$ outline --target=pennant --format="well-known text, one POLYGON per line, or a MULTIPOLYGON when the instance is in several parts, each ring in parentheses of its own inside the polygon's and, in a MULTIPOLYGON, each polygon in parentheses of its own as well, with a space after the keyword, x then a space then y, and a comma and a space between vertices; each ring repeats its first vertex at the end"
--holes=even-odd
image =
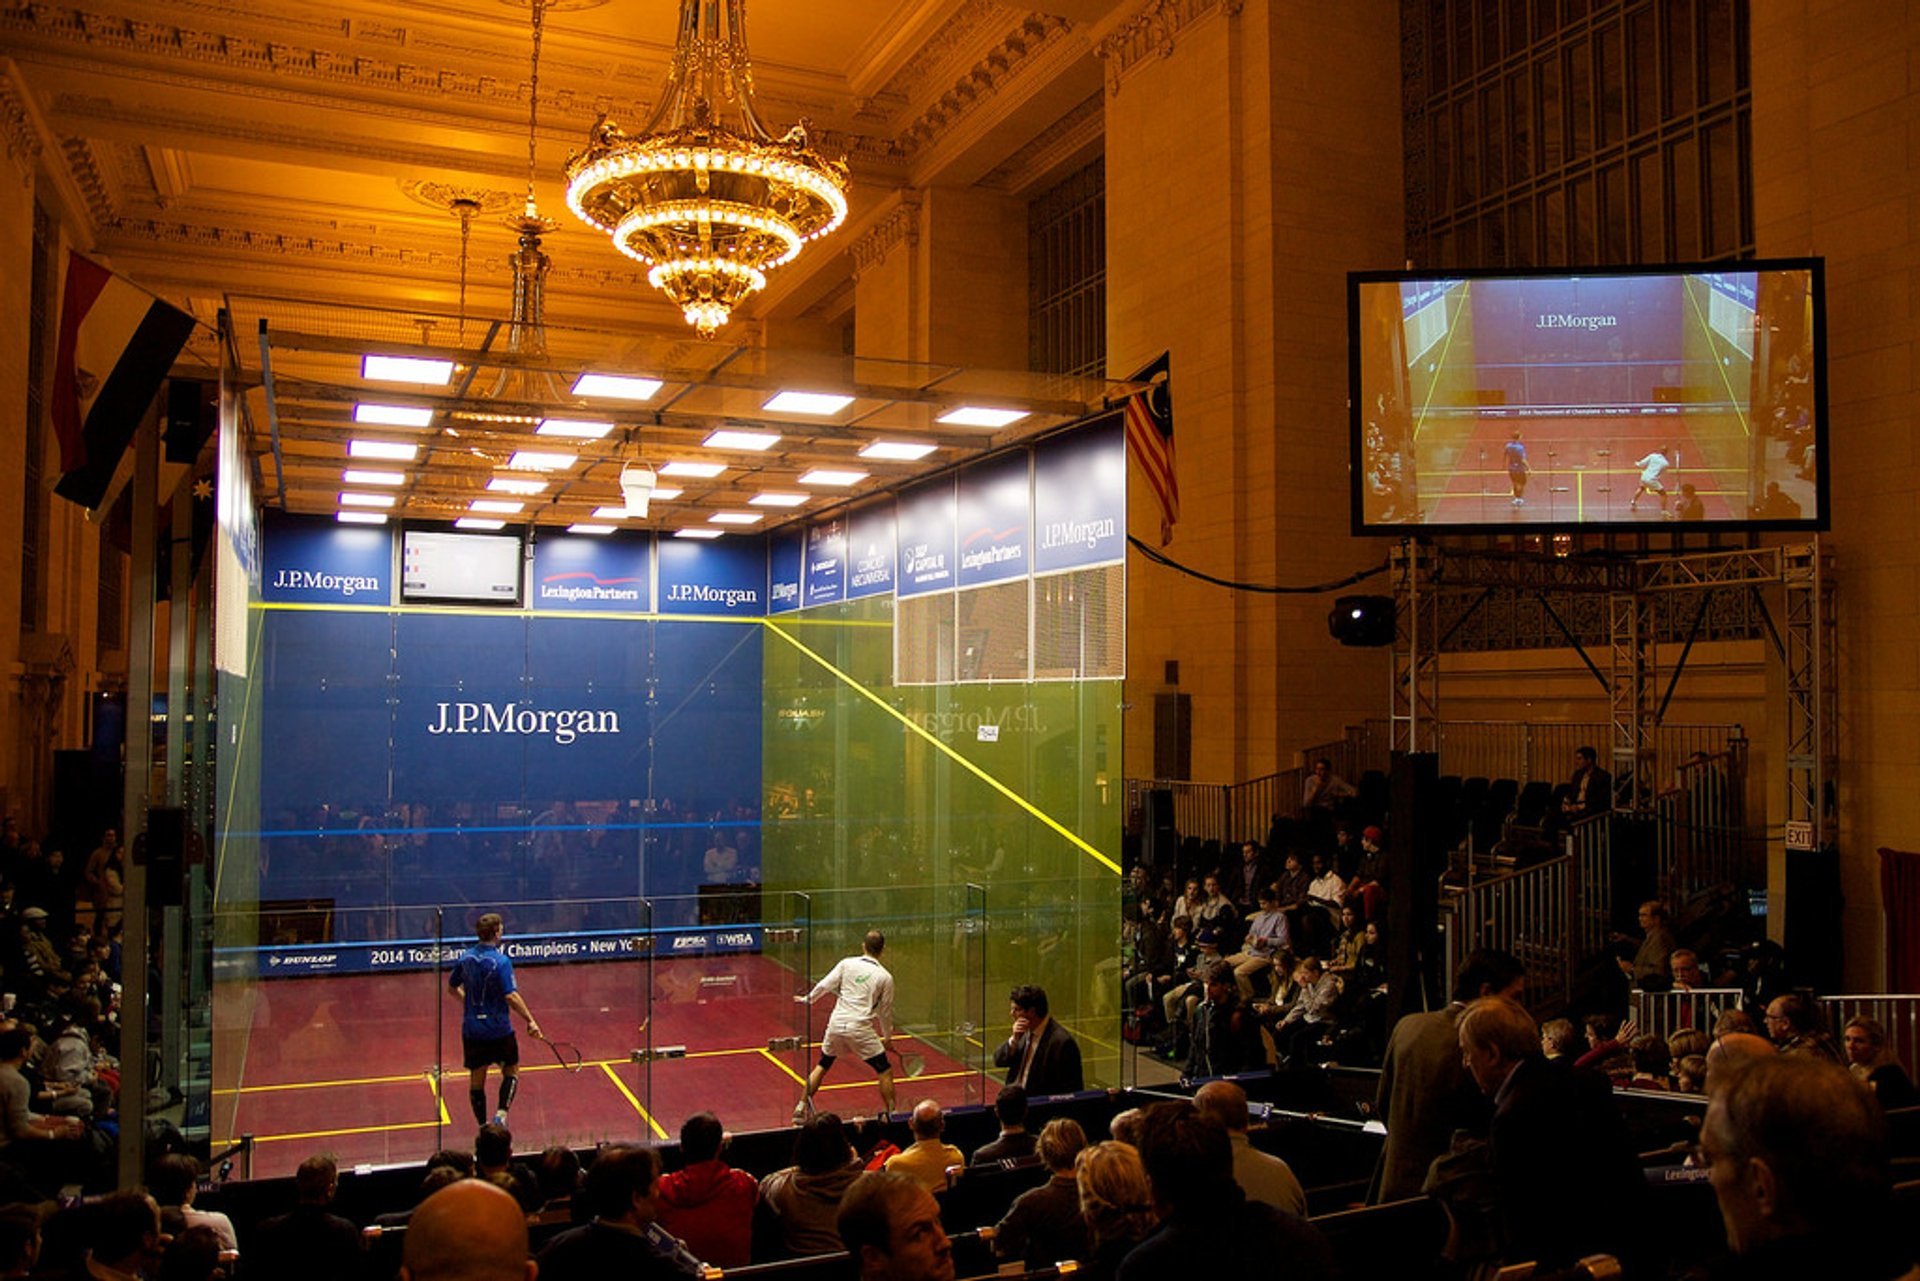
POLYGON ((50 410, 61 457, 56 493, 91 510, 101 503, 133 435, 192 330, 193 318, 86 258, 70 252, 62 300, 61 319, 50 410))
POLYGON ((1147 389, 1130 397, 1125 406, 1125 432, 1129 453, 1134 457, 1156 498, 1161 512, 1161 546, 1166 546, 1171 540, 1173 527, 1179 518, 1180 502, 1176 471, 1170 381, 1170 352, 1165 352, 1131 377, 1130 381, 1151 383, 1147 389))

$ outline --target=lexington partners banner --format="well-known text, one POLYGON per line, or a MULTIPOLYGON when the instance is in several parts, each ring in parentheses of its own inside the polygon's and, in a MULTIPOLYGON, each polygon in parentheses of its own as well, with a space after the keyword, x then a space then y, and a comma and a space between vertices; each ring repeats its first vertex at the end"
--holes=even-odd
POLYGON ((534 546, 533 609, 589 612, 651 612, 652 539, 644 535, 585 536, 541 533, 534 546))
MULTIPOLYGON (((250 973, 262 978, 288 978, 318 975, 402 972, 449 966, 467 949, 468 940, 407 939, 375 942, 310 943, 215 949, 215 977, 237 977, 250 973)), ((678 955, 703 956, 759 952, 763 944, 762 928, 754 924, 693 928, 658 928, 652 931, 617 930, 511 935, 504 940, 501 951, 517 966, 641 958, 650 950, 657 959, 678 955)))

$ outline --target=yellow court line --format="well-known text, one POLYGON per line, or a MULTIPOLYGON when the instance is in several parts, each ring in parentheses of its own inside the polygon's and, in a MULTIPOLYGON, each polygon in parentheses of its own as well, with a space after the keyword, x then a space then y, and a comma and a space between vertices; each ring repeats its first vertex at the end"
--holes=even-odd
MULTIPOLYGON (((977 1072, 967 1071, 955 1071, 943 1073, 927 1073, 917 1077, 898 1076, 896 1080, 901 1083, 908 1083, 961 1078, 976 1076, 977 1072)), ((869 1080, 827 1084, 821 1087, 822 1092, 830 1090, 843 1090, 873 1087, 877 1082, 869 1080)))
MULTIPOLYGON (((1457 329, 1456 323, 1458 311, 1448 321, 1447 337, 1435 366, 1435 373, 1420 411, 1413 424, 1412 435, 1416 441, 1430 409, 1432 400, 1437 388, 1440 370, 1444 369, 1446 358, 1457 329)), ((1459 310, 1464 310, 1465 301, 1470 301, 1471 281, 1462 281, 1463 307, 1459 310)), ((1442 294, 1441 302, 1444 309, 1446 295, 1442 294)))
POLYGON ((328 1080, 260 1085, 217 1089, 212 1092, 214 1097, 325 1088, 338 1088, 395 1083, 409 1083, 418 1080, 421 1074, 414 1074, 367 1078, 328 1080))
MULTIPOLYGON (((309 1140, 367 1134, 384 1133, 440 1127, 441 1121, 422 1121, 358 1127, 289 1134, 267 1135, 254 1135, 252 1141, 256 1144, 302 1140, 309 1140)), ((224 1140, 222 1146, 230 1145, 238 1139, 224 1140)))
POLYGON ((935 749, 974 775, 1111 871, 1117 876, 1121 871, 1119 864, 989 773, 952 748, 895 707, 770 620, 764 620, 767 629, 812 659, 849 688, 868 700, 935 749))
POLYGON ((437 1106, 439 1119, 442 1125, 451 1125, 451 1120, 444 1101, 444 1096, 440 1086, 440 1081, 437 1073, 429 1071, 423 1074, 428 1082, 437 1106))
POLYGON ((797 1073, 770 1051, 761 1047, 757 1052, 779 1068, 796 1082, 805 1085, 806 1079, 797 1073))
POLYGON ((619 1091, 628 1101, 656 1137, 664 1140, 670 1137, 667 1131, 661 1127, 624 1082, 619 1077, 610 1063, 602 1062, 598 1065, 619 1091))

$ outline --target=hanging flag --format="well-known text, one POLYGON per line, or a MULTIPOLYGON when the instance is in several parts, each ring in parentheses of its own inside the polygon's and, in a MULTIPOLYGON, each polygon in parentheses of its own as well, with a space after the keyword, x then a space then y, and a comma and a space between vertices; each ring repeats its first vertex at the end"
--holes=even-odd
POLYGON ((1137 461, 1161 509, 1161 546, 1166 546, 1171 540, 1173 527, 1179 517, 1180 503, 1175 462, 1170 376, 1170 352, 1165 352, 1131 377, 1130 381, 1151 383, 1147 389, 1129 397, 1125 407, 1125 431, 1129 451, 1137 461))
POLYGON ((92 510, 100 504, 133 435, 192 330, 193 318, 77 253, 70 253, 64 287, 54 381, 50 409, 61 456, 57 494, 92 510))

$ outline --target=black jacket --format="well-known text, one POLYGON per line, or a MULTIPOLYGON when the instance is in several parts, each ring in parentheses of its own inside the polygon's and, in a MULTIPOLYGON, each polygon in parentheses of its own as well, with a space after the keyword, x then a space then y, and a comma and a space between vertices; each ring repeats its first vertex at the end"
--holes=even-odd
MULTIPOLYGON (((1076 1041, 1058 1021, 1050 1018, 1042 1032, 1025 1083, 1025 1089, 1030 1097, 1078 1092, 1085 1087, 1080 1054, 1076 1041)), ((1029 1033, 1018 1038, 1010 1038, 997 1049, 994 1056, 996 1066, 1008 1069, 1008 1082, 1012 1083, 1026 1052, 1029 1033)))

